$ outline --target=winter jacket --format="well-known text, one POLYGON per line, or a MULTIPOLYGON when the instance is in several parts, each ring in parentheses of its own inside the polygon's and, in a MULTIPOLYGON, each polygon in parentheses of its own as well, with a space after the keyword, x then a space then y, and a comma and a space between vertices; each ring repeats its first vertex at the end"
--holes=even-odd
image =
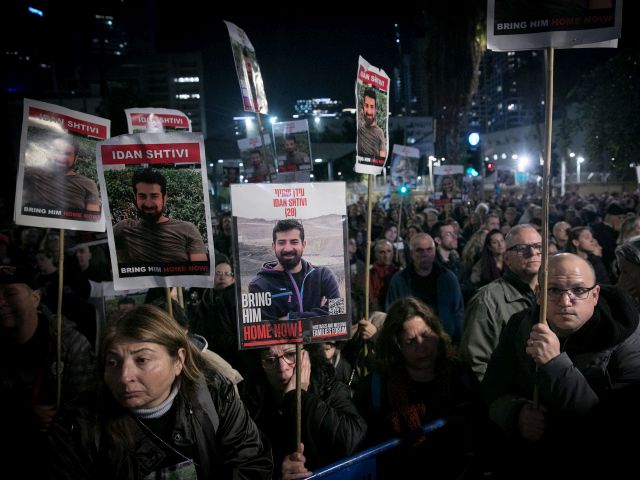
POLYGON ((262 318, 272 320, 280 319, 284 317, 291 319, 304 318, 329 315, 332 301, 341 298, 337 281, 334 275, 329 268, 314 266, 301 258, 302 265, 303 281, 299 288, 290 272, 274 269, 278 262, 267 262, 257 274, 256 278, 249 284, 249 293, 266 292, 271 293, 271 306, 262 307, 262 318), (324 297, 327 301, 321 306, 324 297))
MULTIPOLYGON (((0 458, 21 464, 21 474, 26 478, 42 478, 44 466, 42 462, 34 461, 34 452, 42 451, 46 442, 45 434, 39 431, 39 425, 34 420, 34 406, 39 405, 53 406, 56 402, 57 390, 57 349, 56 320, 42 304, 38 316, 38 326, 32 338, 25 343, 19 345, 0 334, 0 426, 7 439, 0 458)), ((63 406, 84 396, 86 392, 93 391, 97 383, 94 354, 89 341, 73 327, 72 323, 64 319, 62 323, 61 348, 62 369, 61 390, 61 405, 63 406)))
MULTIPOLYGON (((454 344, 459 344, 462 333, 464 314, 464 305, 460 285, 455 275, 451 271, 434 261, 431 275, 436 275, 437 281, 437 293, 438 297, 437 306, 438 316, 445 330, 451 337, 454 344)), ((386 304, 387 310, 397 300, 411 296, 416 296, 412 284, 411 271, 414 267, 410 266, 392 276, 387 295, 386 304)))
MULTIPOLYGON (((191 448, 195 452, 198 478, 259 479, 271 478, 273 465, 270 449, 236 393, 232 383, 219 374, 211 372, 196 385, 196 394, 190 394, 182 384, 172 407, 166 415, 174 412, 175 418, 170 438, 162 438, 174 448, 191 448)), ((70 409, 60 414, 51 431, 51 479, 140 479, 157 470, 167 456, 168 447, 160 447, 158 440, 154 441, 124 409, 117 405, 87 409, 70 409), (102 428, 108 420, 123 419, 131 429, 134 449, 124 451, 124 458, 115 458, 115 449, 102 428)))
POLYGON ((537 367, 525 350, 531 329, 538 320, 539 309, 537 305, 514 315, 507 324, 487 368, 482 385, 483 392, 490 407, 491 418, 508 434, 516 433, 519 412, 524 403, 533 398, 534 385, 538 386, 540 403, 548 408, 549 428, 545 428, 545 432, 561 431, 560 425, 565 421, 583 416, 591 412, 603 399, 616 390, 640 381, 640 343, 639 316, 628 295, 619 288, 611 286, 601 286, 600 296, 592 317, 577 331, 568 337, 561 338, 561 354, 544 365, 537 367))
POLYGON ((490 283, 480 289, 467 305, 464 316, 464 329, 460 346, 460 356, 472 369, 481 382, 490 358, 498 342, 500 334, 511 317, 516 313, 533 305, 533 298, 529 295, 524 295, 509 279, 509 274, 490 283))
MULTIPOLYGON (((352 402, 349 387, 335 379, 334 369, 330 364, 321 367, 312 366, 311 381, 307 391, 301 391, 301 407, 302 411, 301 440, 304 445, 305 466, 311 470, 337 461, 354 453, 365 436, 367 425, 352 402)), ((295 452, 296 428, 296 390, 286 393, 282 399, 282 403, 279 407, 272 395, 272 391, 264 375, 259 376, 259 372, 255 376, 241 383, 242 398, 261 431, 265 433, 272 444, 276 477, 285 455, 295 452)))

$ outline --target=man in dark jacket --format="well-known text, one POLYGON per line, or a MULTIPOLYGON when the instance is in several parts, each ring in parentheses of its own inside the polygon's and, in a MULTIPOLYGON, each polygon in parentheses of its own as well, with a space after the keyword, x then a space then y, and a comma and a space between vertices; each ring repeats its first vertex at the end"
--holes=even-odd
POLYGON ((315 266, 302 259, 306 244, 303 224, 296 220, 278 220, 273 230, 273 250, 278 261, 266 262, 249 285, 249 293, 265 293, 266 305, 262 307, 262 319, 283 320, 327 315, 336 313, 343 314, 346 310, 344 299, 341 298, 337 281, 331 270, 326 267, 315 266))
MULTIPOLYGON (((572 449, 585 455, 585 449, 594 446, 592 434, 597 434, 599 426, 592 415, 626 387, 640 383, 640 347, 639 316, 629 297, 620 288, 596 285, 594 270, 587 261, 574 254, 564 253, 549 257, 547 323, 538 323, 538 306, 514 314, 506 326, 487 368, 482 386, 489 405, 491 418, 511 438, 510 445, 520 453, 528 456, 560 454, 564 458, 570 458, 572 449), (539 395, 539 406, 531 403, 535 386, 539 395)), ((536 294, 540 304, 541 296, 539 286, 536 294)), ((524 473, 520 464, 519 473, 524 473)), ((577 468, 574 461, 571 468, 577 468)), ((597 460, 597 455, 589 460, 597 460)))
POLYGON ((57 354, 57 337, 55 317, 40 302, 40 291, 35 288, 33 280, 24 269, 4 265, 0 270, 0 424, 7 440, 0 456, 5 463, 16 461, 24 478, 44 478, 47 472, 43 454, 48 431, 59 408, 77 400, 96 386, 95 358, 89 341, 66 319, 62 322, 60 338, 61 344, 60 363, 57 354), (62 377, 58 392, 58 375, 62 377))
POLYGON ((411 296, 420 299, 435 311, 454 344, 459 344, 462 333, 464 314, 464 307, 462 294, 458 280, 452 272, 435 261, 435 243, 431 236, 423 233, 417 233, 412 237, 410 244, 412 263, 406 268, 396 273, 392 278, 387 292, 386 305, 387 311, 395 301, 411 296))

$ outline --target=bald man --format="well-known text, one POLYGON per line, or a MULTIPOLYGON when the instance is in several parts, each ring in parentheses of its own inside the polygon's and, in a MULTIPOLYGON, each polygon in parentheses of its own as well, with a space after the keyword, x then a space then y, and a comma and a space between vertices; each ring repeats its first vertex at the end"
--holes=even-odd
MULTIPOLYGON (((617 390, 640 382, 640 350, 639 315, 627 293, 616 287, 596 284, 594 270, 588 262, 575 254, 562 253, 549 258, 547 297, 547 323, 538 323, 539 307, 535 306, 515 314, 507 324, 487 368, 482 387, 490 408, 491 419, 513 439, 512 447, 519 440, 527 440, 525 451, 534 448, 544 448, 547 453, 581 443, 592 430, 593 425, 589 418, 599 404, 617 390), (538 387, 540 407, 536 409, 532 403, 534 384, 538 387)), ((536 288, 537 302, 541 302, 540 285, 536 288)))
POLYGON ((461 337, 464 317, 464 304, 461 289, 457 277, 449 270, 435 261, 436 251, 435 242, 430 235, 423 233, 417 233, 411 239, 410 244, 411 262, 408 267, 394 274, 392 278, 387 292, 386 305, 387 311, 395 301, 411 296, 418 298, 428 305, 438 316, 445 330, 450 336, 454 344, 458 345, 461 337))

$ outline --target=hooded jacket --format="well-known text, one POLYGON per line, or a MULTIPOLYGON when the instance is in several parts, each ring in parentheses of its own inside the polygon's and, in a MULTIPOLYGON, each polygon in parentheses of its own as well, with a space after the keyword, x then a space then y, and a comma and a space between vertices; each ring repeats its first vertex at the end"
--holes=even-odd
MULTIPOLYGON (((293 276, 289 271, 276 270, 277 261, 265 263, 249 286, 249 293, 266 292, 271 293, 271 306, 262 307, 262 319, 276 320, 285 317, 292 319, 329 315, 332 301, 341 298, 337 281, 330 268, 315 266, 301 258, 303 279, 299 288, 293 276), (324 297, 326 301, 322 305, 324 297)), ((346 314, 346 309, 340 312, 346 314)))
POLYGON ((548 408, 551 430, 554 422, 564 421, 591 413, 606 396, 621 388, 640 381, 640 344, 639 315, 627 294, 619 288, 611 286, 601 286, 600 296, 592 317, 580 329, 569 336, 560 339, 561 353, 544 365, 537 366, 525 350, 531 329, 538 320, 539 309, 537 305, 517 313, 508 322, 487 368, 482 384, 483 392, 490 407, 490 417, 507 433, 516 433, 519 413, 524 403, 533 398, 534 385, 538 386, 540 403, 548 408))

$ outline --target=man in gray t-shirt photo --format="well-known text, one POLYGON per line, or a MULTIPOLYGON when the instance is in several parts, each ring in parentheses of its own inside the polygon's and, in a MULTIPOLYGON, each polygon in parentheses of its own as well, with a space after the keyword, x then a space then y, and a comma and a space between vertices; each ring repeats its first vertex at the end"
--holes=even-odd
POLYGON ((386 137, 383 130, 376 123, 376 111, 377 103, 375 90, 372 88, 366 88, 363 93, 362 104, 362 121, 358 127, 357 155, 363 157, 369 158, 386 159, 386 137))
POLYGON ((118 263, 175 263, 207 261, 207 249, 198 228, 193 223, 169 218, 163 214, 167 204, 166 178, 158 171, 148 167, 135 173, 132 180, 132 185, 139 219, 123 219, 113 227, 118 263))

